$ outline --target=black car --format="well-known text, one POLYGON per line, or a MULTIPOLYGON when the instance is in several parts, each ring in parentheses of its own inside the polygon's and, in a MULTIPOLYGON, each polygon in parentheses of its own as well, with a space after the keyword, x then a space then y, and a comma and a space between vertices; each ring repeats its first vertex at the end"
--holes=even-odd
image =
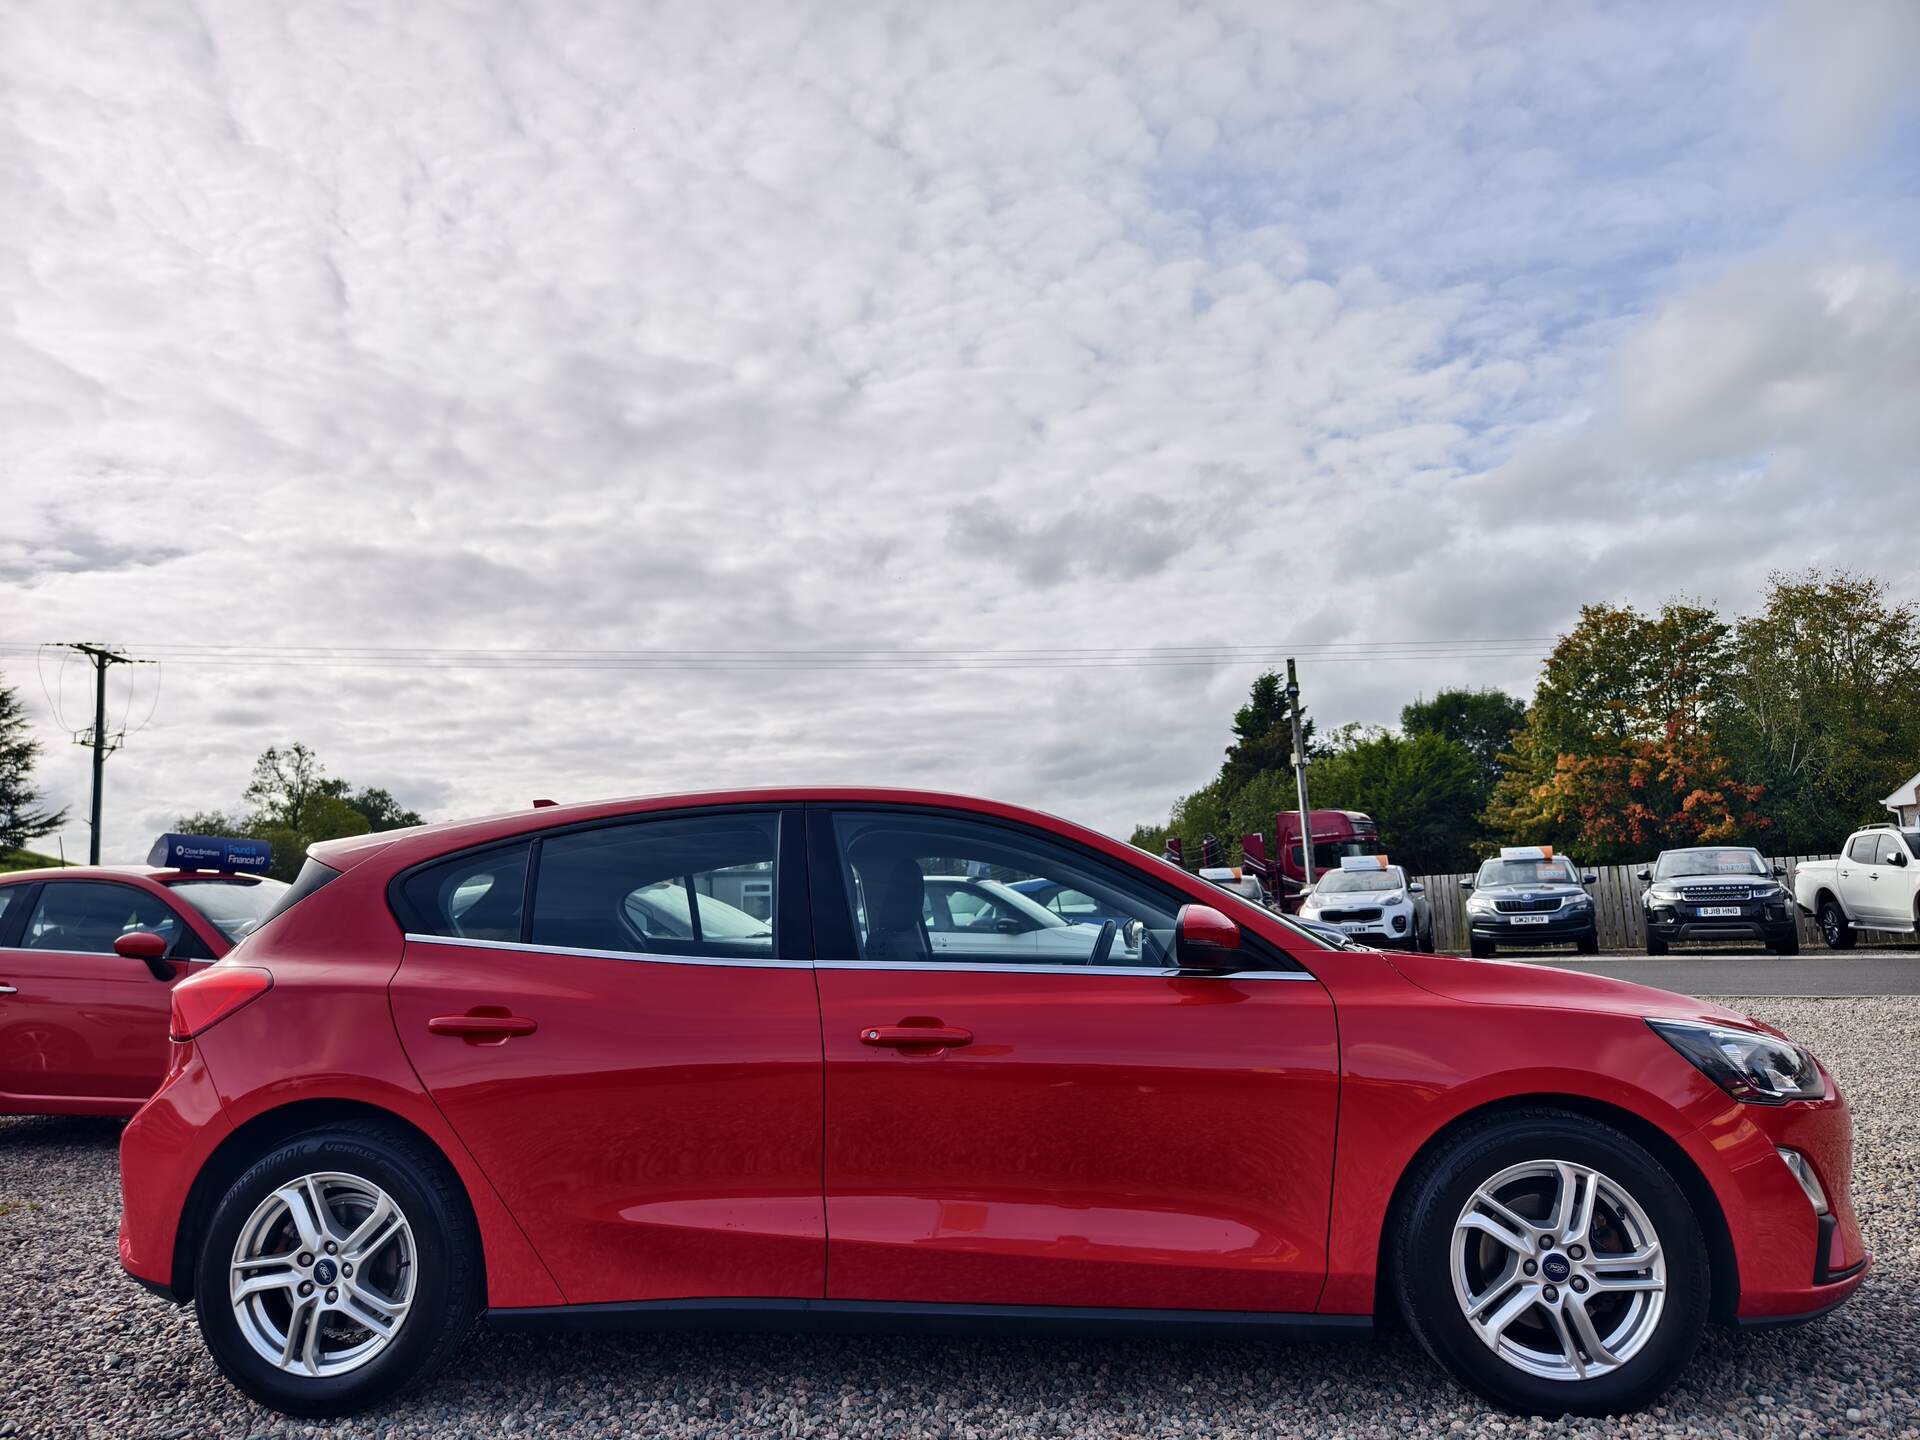
POLYGON ((1749 847, 1711 846, 1662 851, 1651 870, 1641 869, 1637 878, 1648 887, 1642 895, 1647 953, 1664 955, 1674 943, 1747 939, 1761 941, 1778 955, 1798 954, 1799 938, 1793 896, 1780 882, 1786 872, 1749 847))
POLYGON ((1460 880, 1462 888, 1471 892, 1465 904, 1470 953, 1477 958, 1490 958, 1501 945, 1530 947, 1571 942, 1581 954, 1596 954, 1599 948, 1595 907, 1585 888, 1596 884, 1596 876, 1581 874, 1570 860, 1542 847, 1506 847, 1498 858, 1486 860, 1473 880, 1460 880))

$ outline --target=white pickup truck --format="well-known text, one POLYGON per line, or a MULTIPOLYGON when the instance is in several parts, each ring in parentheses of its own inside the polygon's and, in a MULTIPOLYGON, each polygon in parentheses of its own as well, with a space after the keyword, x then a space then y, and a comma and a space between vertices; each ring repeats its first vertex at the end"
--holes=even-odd
POLYGON ((1837 859, 1801 862, 1794 872, 1794 892, 1797 905, 1817 918, 1825 944, 1832 949, 1851 948, 1858 929, 1920 933, 1920 830, 1879 825, 1853 832, 1837 859))

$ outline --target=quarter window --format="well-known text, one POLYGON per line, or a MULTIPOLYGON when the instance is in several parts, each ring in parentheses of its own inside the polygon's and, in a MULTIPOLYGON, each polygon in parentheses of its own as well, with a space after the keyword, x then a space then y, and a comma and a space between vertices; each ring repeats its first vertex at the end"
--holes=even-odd
POLYGON ((124 934, 144 931, 160 935, 172 951, 187 931, 179 915, 157 897, 136 887, 108 882, 47 881, 19 942, 23 949, 111 954, 116 940, 124 934))
POLYGON ((1177 904, 1121 872, 1029 833, 967 820, 903 814, 843 813, 834 818, 839 852, 861 960, 897 963, 969 963, 1060 966, 1134 966, 1161 968, 1169 966, 1177 904), (1030 889, 1073 895, 1073 911, 1064 914, 1025 892, 1030 889))
POLYGON ((535 945, 641 954, 650 953, 728 958, 771 958, 777 954, 774 903, 778 816, 763 814, 726 814, 640 821, 549 837, 541 844, 530 938, 535 945))
POLYGON ((416 872, 404 882, 403 890, 409 907, 427 933, 466 940, 520 941, 530 845, 522 843, 466 854, 416 872))

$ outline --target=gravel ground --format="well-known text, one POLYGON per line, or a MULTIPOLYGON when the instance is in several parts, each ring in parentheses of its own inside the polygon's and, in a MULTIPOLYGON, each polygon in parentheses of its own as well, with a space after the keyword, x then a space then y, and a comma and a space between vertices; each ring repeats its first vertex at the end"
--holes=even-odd
POLYGON ((287 1421, 240 1398, 206 1360, 190 1315, 136 1289, 117 1270, 117 1123, 66 1119, 0 1120, 0 1436, 703 1436, 1154 1437, 1558 1435, 1920 1436, 1920 1147, 1920 998, 1734 1001, 1818 1049, 1849 1093, 1856 1115, 1855 1202, 1878 1265, 1860 1293, 1838 1313, 1809 1328, 1740 1338, 1714 1332, 1661 1409, 1623 1421, 1531 1421, 1493 1413, 1451 1383, 1401 1334, 1350 1343, 1038 1342, 1033 1340, 481 1334, 432 1387, 383 1412, 332 1426, 287 1421))

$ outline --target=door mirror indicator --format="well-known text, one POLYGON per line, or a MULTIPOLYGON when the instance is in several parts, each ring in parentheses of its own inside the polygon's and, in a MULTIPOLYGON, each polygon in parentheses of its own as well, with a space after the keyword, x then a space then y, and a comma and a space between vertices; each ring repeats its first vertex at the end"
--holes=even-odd
POLYGON ((1224 971, 1240 968, 1239 953, 1241 938, 1238 926, 1225 915, 1212 907, 1200 904, 1183 905, 1176 920, 1175 955, 1177 965, 1181 970, 1224 971))
POLYGON ((132 931, 115 938, 113 946, 115 953, 124 958, 138 960, 144 963, 157 979, 169 981, 175 978, 173 967, 167 959, 168 942, 159 935, 149 931, 132 931))

